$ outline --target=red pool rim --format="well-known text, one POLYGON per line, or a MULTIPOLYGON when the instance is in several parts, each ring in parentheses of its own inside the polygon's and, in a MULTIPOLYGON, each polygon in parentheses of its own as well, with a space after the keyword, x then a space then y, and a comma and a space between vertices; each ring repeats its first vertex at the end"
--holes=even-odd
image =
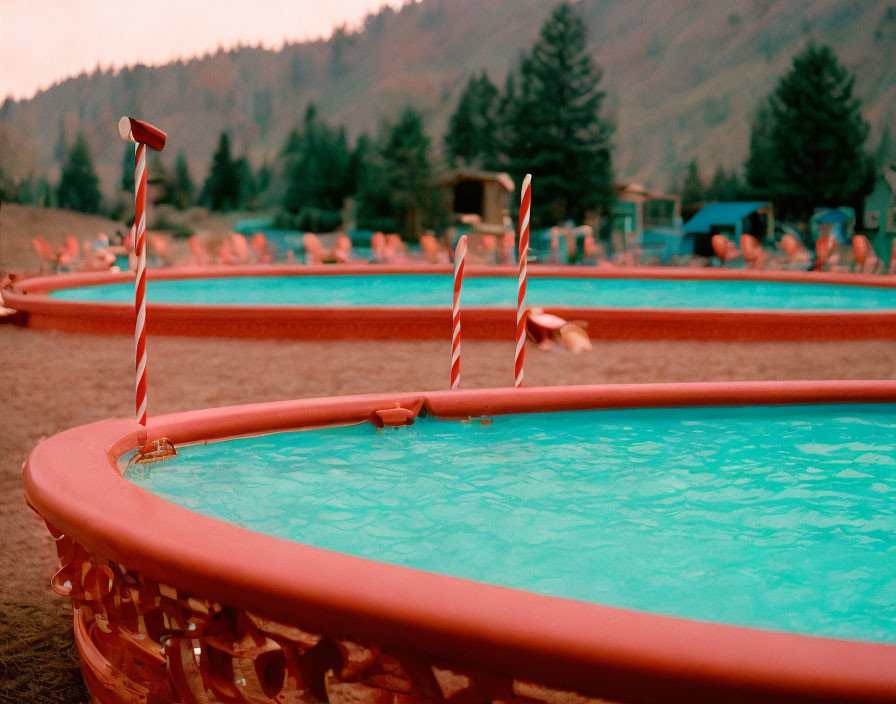
MULTIPOLYGON (((347 307, 236 305, 148 303, 148 333, 162 335, 313 339, 451 339, 451 299, 447 295, 444 307, 347 307)), ((545 310, 564 318, 587 323, 590 337, 600 339, 681 339, 749 341, 896 339, 896 310, 844 311, 649 309, 547 306, 545 310)), ((39 277, 17 282, 14 289, 3 290, 5 305, 23 313, 27 327, 112 334, 133 334, 133 304, 71 301, 51 297, 48 292, 62 288, 132 282, 132 272, 67 274, 39 277)), ((626 268, 534 265, 529 268, 529 277, 758 281, 896 288, 896 277, 864 274, 654 267, 626 268)), ((315 266, 282 265, 177 267, 149 270, 149 280, 260 276, 451 274, 451 265, 390 266, 350 264, 315 266)), ((515 308, 463 307, 461 314, 466 339, 513 340, 516 328, 515 308)), ((498 276, 516 277, 515 268, 507 266, 467 267, 465 277, 498 276)))
POLYGON ((331 552, 256 533, 181 508, 143 490, 121 477, 114 458, 161 435, 180 443, 372 419, 378 410, 405 408, 447 418, 541 411, 710 405, 894 402, 896 381, 839 381, 831 382, 756 382, 524 388, 384 394, 314 399, 203 410, 151 418, 145 431, 134 421, 111 419, 67 431, 41 443, 28 459, 24 474, 27 501, 49 522, 87 548, 157 580, 283 622, 366 637, 391 646, 516 675, 551 686, 626 701, 896 701, 896 645, 838 640, 694 621, 590 604, 447 577, 331 552))

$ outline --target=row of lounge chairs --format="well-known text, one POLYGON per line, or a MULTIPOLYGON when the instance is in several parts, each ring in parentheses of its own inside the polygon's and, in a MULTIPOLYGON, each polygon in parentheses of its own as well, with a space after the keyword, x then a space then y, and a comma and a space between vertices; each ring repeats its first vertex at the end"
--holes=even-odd
POLYGON ((82 244, 73 235, 66 236, 62 244, 54 248, 43 235, 31 240, 32 249, 41 261, 40 269, 43 274, 48 270, 52 273, 82 271, 100 271, 114 269, 118 256, 128 253, 125 245, 112 245, 105 233, 99 233, 94 240, 85 240, 82 244))
MULTIPOLYGON (((725 266, 765 269, 782 269, 882 273, 884 266, 865 235, 853 236, 851 247, 840 247, 832 237, 819 237, 813 254, 793 235, 785 232, 775 250, 767 248, 752 234, 742 234, 739 247, 724 235, 716 234, 710 239, 714 255, 725 266)), ((445 263, 451 261, 451 252, 430 232, 421 237, 419 251, 411 251, 398 235, 376 232, 371 235, 369 252, 356 252, 350 237, 344 233, 323 238, 311 232, 302 236, 305 264, 343 263, 445 263)), ((195 234, 188 239, 189 262, 174 253, 167 237, 154 233, 147 234, 148 255, 152 266, 224 264, 228 265, 265 264, 275 261, 275 249, 263 233, 258 232, 249 237, 235 232, 221 239, 205 239, 195 234)), ((119 245, 111 245, 107 236, 100 232, 94 240, 81 243, 73 236, 67 236, 61 246, 53 247, 43 236, 32 239, 32 249, 51 271, 97 271, 114 269, 122 256, 133 256, 133 228, 119 245)), ((512 264, 516 261, 516 237, 512 230, 501 235, 480 234, 471 240, 469 254, 471 263, 512 264)), ((581 235, 583 264, 608 266, 636 266, 644 264, 637 242, 626 242, 624 249, 609 257, 588 227, 581 235)), ((544 261, 560 263, 559 238, 552 234, 544 261)), ((888 272, 896 274, 896 241, 888 272)), ((287 249, 285 261, 297 261, 294 253, 287 249)))
MULTIPOLYGON (((710 239, 715 256, 725 265, 741 261, 749 268, 762 269, 785 269, 847 272, 882 273, 883 264, 865 235, 857 234, 853 236, 851 248, 841 248, 833 237, 821 237, 816 242, 814 255, 793 234, 785 233, 781 238, 778 252, 767 250, 757 238, 750 234, 741 235, 739 248, 725 236, 718 233, 710 239)), ((896 273, 896 241, 894 241, 889 270, 891 274, 896 273)))
POLYGON ((218 242, 217 247, 209 247, 205 240, 197 235, 193 235, 188 239, 189 251, 189 264, 193 266, 202 266, 212 264, 232 265, 247 264, 262 264, 274 262, 274 252, 267 239, 262 233, 255 233, 250 239, 239 233, 232 233, 218 242))

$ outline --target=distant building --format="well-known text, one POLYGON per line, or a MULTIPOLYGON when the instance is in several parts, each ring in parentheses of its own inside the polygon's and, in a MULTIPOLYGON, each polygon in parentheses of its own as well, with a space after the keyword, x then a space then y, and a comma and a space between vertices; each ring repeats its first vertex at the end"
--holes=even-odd
POLYGON ((706 204, 696 215, 685 223, 682 228, 685 238, 682 253, 691 253, 701 256, 713 256, 711 237, 716 234, 723 234, 731 238, 739 246, 742 233, 752 234, 760 240, 773 239, 774 233, 774 212, 772 204, 768 202, 750 201, 752 202, 726 202, 706 204))
POLYGON ((612 230, 623 233, 636 232, 657 228, 675 228, 681 224, 681 200, 679 196, 651 191, 639 183, 630 182, 613 184, 616 202, 612 210, 612 230))
POLYGON ((439 186, 442 193, 442 202, 454 221, 470 221, 471 216, 488 230, 494 229, 498 232, 503 231, 504 217, 510 213, 510 199, 515 187, 514 182, 508 174, 499 172, 491 172, 468 168, 459 168, 446 173, 439 181, 439 186))
POLYGON ((892 241, 896 236, 896 163, 883 168, 878 177, 873 190, 865 199, 864 208, 863 230, 867 233, 879 257, 884 261, 888 261, 892 241))
POLYGON ((611 238, 614 251, 627 250, 636 247, 645 260, 657 258, 662 261, 678 253, 681 236, 681 200, 679 196, 652 191, 637 182, 614 183, 614 190, 616 201, 611 211, 611 238))

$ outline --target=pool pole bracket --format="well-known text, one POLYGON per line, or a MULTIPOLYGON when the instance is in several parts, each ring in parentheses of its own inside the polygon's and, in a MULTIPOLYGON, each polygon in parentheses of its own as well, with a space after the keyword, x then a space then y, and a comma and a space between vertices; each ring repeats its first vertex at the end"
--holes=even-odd
POLYGON ((131 458, 128 463, 128 470, 132 467, 143 466, 168 459, 177 455, 177 452, 172 442, 167 438, 162 437, 146 445, 136 452, 131 458))
POLYGON ((417 399, 406 407, 401 404, 396 402, 394 407, 374 411, 368 419, 379 428, 390 427, 396 427, 413 425, 416 418, 419 416, 424 405, 424 399, 417 399))

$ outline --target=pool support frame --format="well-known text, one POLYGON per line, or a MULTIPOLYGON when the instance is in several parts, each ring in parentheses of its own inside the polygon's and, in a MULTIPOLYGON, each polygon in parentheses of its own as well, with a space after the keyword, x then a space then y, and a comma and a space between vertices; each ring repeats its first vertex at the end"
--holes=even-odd
MULTIPOLYGON (((154 335, 312 339, 450 339, 453 320, 449 296, 444 307, 327 307, 323 306, 148 304, 148 332, 154 335)), ((818 311, 650 309, 546 306, 545 310, 568 320, 585 322, 592 339, 678 339, 744 341, 814 341, 860 339, 896 339, 896 310, 818 311)), ((46 276, 24 280, 2 293, 7 306, 21 312, 27 327, 107 334, 133 334, 133 306, 123 303, 65 301, 48 296, 49 291, 70 287, 133 282, 133 272, 109 273, 104 272, 46 276)), ((625 268, 531 265, 529 277, 610 278, 640 278, 674 280, 726 280, 896 287, 896 277, 863 274, 680 268, 625 268)), ((279 265, 180 267, 149 270, 149 281, 223 277, 262 276, 453 274, 451 264, 395 266, 352 264, 307 266, 279 265)), ((516 332, 516 309, 510 308, 463 306, 461 316, 465 339, 513 340, 516 332)), ((465 277, 498 276, 517 277, 518 271, 512 266, 466 266, 465 277)))
POLYGON ((32 453, 23 472, 27 502, 43 517, 54 536, 63 566, 53 585, 73 597, 76 635, 85 678, 96 700, 105 704, 142 701, 166 702, 170 687, 182 692, 202 686, 209 701, 245 701, 233 680, 240 674, 273 702, 288 701, 282 683, 305 672, 317 698, 382 704, 453 700, 434 673, 457 672, 468 682, 453 701, 509 700, 526 690, 519 680, 623 702, 880 702, 896 700, 896 646, 799 635, 688 620, 540 595, 353 557, 263 535, 189 511, 152 494, 122 478, 116 459, 164 435, 177 444, 333 424, 371 422, 381 425, 408 424, 419 414, 460 418, 531 412, 597 409, 772 404, 895 402, 896 381, 842 381, 834 382, 750 382, 552 387, 379 394, 256 404, 152 417, 145 429, 132 420, 112 419, 69 430, 44 441, 32 453), (154 610, 165 609, 164 628, 154 610), (163 639, 163 629, 181 634, 163 639))

